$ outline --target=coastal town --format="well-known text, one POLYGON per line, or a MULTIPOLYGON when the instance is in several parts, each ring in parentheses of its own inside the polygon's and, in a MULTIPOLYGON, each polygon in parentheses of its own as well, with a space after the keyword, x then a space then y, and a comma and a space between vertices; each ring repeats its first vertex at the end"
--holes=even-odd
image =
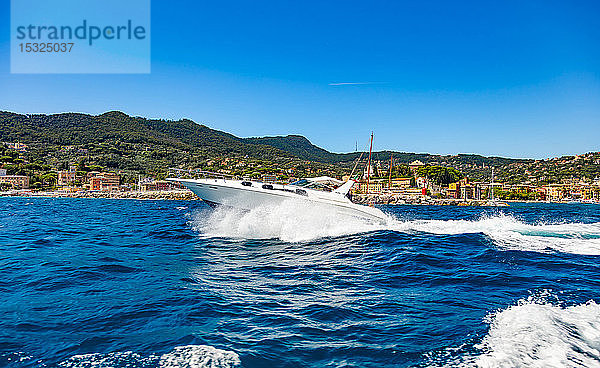
MULTIPOLYGON (((530 180, 520 183, 503 182, 493 178, 493 168, 481 168, 486 172, 492 169, 488 180, 472 180, 455 168, 428 164, 415 160, 407 164, 393 162, 393 156, 389 161, 376 160, 369 168, 364 162, 358 173, 353 173, 352 178, 357 181, 351 192, 356 201, 392 204, 459 204, 484 205, 489 200, 556 202, 600 202, 600 178, 587 180, 575 176, 562 182, 537 185, 530 180)), ((187 199, 195 199, 194 195, 177 183, 164 180, 174 172, 168 170, 153 176, 139 174, 136 176, 121 170, 95 170, 93 166, 83 166, 72 163, 65 169, 51 169, 34 178, 16 173, 14 162, 27 163, 21 154, 27 152, 28 146, 22 143, 4 142, 3 145, 17 155, 3 157, 0 163, 0 194, 4 196, 34 196, 92 198, 187 199), (32 180, 42 180, 32 186, 32 180)), ((224 175, 269 183, 291 183, 301 178, 293 168, 270 167, 266 172, 253 161, 239 158, 223 158, 219 160, 208 160, 203 168, 188 169, 189 175, 224 175)), ((338 175, 334 173, 308 170, 308 174, 316 175, 327 174, 347 182, 350 178, 349 173, 338 175)))

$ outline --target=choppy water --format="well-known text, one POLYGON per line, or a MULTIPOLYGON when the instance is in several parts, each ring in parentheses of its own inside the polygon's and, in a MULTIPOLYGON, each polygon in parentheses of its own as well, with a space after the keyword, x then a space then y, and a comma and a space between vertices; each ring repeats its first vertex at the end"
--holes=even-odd
POLYGON ((501 209, 433 207, 381 207, 391 215, 388 224, 376 226, 350 220, 339 221, 330 213, 315 214, 311 208, 289 205, 243 213, 210 210, 199 202, 113 200, 0 198, 0 367, 284 367, 578 367, 600 366, 600 219, 600 205, 516 205, 501 209))

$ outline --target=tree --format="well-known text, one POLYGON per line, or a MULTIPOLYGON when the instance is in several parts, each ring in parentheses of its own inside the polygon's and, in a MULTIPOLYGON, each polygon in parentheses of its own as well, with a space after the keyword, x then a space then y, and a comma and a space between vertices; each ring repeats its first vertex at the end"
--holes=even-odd
POLYGON ((416 173, 418 176, 425 177, 432 181, 438 185, 447 185, 451 183, 456 182, 463 178, 464 176, 461 172, 455 169, 450 167, 438 166, 431 166, 427 165, 422 167, 418 169, 416 173))
POLYGON ((52 186, 56 185, 57 179, 57 174, 53 172, 49 172, 51 173, 46 173, 42 175, 42 183, 48 186, 52 186))

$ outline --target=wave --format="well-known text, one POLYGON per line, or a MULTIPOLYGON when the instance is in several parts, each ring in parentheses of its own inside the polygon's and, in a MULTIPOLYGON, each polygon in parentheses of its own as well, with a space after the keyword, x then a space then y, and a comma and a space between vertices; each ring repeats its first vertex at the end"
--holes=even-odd
MULTIPOLYGON (((320 238, 348 235, 386 229, 388 226, 369 222, 349 216, 341 216, 333 209, 302 202, 287 201, 275 206, 261 206, 248 211, 237 210, 230 207, 219 207, 214 210, 201 212, 193 216, 192 226, 194 230, 208 237, 221 237, 243 239, 279 239, 286 242, 299 242, 312 240, 320 238)), ((389 222, 394 221, 390 216, 389 222)))
POLYGON ((507 366, 516 367, 520 366, 535 367, 600 367, 600 305, 591 300, 583 304, 565 307, 555 305, 540 297, 531 297, 520 301, 515 305, 488 315, 485 320, 490 326, 489 332, 475 348, 481 352, 467 357, 458 365, 465 367, 502 367, 507 366))
POLYGON ((236 367, 241 364, 240 358, 235 352, 218 349, 210 346, 202 345, 188 345, 176 347, 170 352, 161 356, 159 363, 159 367, 164 368, 176 368, 180 367, 201 368, 217 368, 236 367))
POLYGON ((578 254, 595 255, 600 255, 600 223, 593 223, 589 224, 577 223, 547 224, 543 223, 535 224, 527 224, 509 215, 500 214, 493 216, 484 216, 475 220, 414 220, 401 223, 399 229, 406 231, 410 230, 438 234, 459 234, 482 233, 491 238, 495 245, 504 249, 544 252, 553 251, 578 254))
POLYGON ((171 368, 226 368, 239 367, 241 363, 239 356, 234 352, 215 348, 211 346, 203 345, 187 345, 185 346, 178 346, 168 353, 157 356, 158 355, 143 356, 137 353, 129 351, 123 352, 83 354, 71 357, 65 361, 58 364, 62 368, 112 367, 148 367, 171 368))
POLYGON ((328 237, 335 237, 382 230, 386 230, 406 233, 419 232, 450 235, 480 233, 486 234, 500 249, 545 252, 555 251, 569 253, 591 255, 600 255, 600 223, 527 224, 510 215, 501 214, 470 220, 400 220, 389 215, 386 224, 378 224, 351 217, 342 217, 333 209, 317 207, 309 203, 299 203, 289 201, 276 206, 262 206, 249 211, 242 211, 227 207, 220 207, 214 210, 203 211, 194 215, 191 222, 193 229, 206 237, 218 237, 240 239, 279 239, 286 242, 302 242, 328 237))

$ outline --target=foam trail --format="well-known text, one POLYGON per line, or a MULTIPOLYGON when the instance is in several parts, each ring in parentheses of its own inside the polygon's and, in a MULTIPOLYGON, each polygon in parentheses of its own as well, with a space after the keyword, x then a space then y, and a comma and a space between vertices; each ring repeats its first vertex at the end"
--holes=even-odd
POLYGON ((309 203, 294 201, 286 201, 279 205, 273 206, 261 206, 248 211, 241 211, 226 207, 220 207, 208 213, 203 212, 194 216, 192 223, 193 229, 208 237, 222 237, 252 239, 278 239, 288 242, 301 242, 326 237, 340 236, 385 229, 390 226, 373 223, 349 216, 342 216, 333 209, 309 203))
POLYGON ((490 217, 485 217, 475 220, 416 220, 399 223, 397 228, 401 231, 418 231, 436 234, 457 234, 482 233, 488 236, 500 247, 506 249, 544 252, 549 251, 556 251, 570 253, 592 255, 600 255, 600 223, 593 223, 589 224, 579 223, 547 224, 528 224, 520 221, 511 216, 501 214, 490 217))
POLYGON ((211 346, 199 345, 176 346, 171 352, 162 355, 159 362, 159 367, 164 368, 177 368, 181 367, 198 368, 221 368, 236 367, 241 364, 239 357, 235 352, 218 349, 211 346))
POLYGON ((600 367, 600 306, 594 300, 583 304, 566 307, 557 306, 537 297, 530 297, 509 308, 490 314, 486 319, 490 326, 490 330, 481 343, 475 346, 482 354, 464 358, 461 366, 469 367, 600 367))
POLYGON ((194 230, 207 237, 222 237, 242 239, 278 239, 288 242, 301 242, 326 237, 342 236, 379 230, 387 230, 410 233, 416 231, 437 234, 459 234, 482 233, 490 237, 495 244, 502 249, 543 252, 554 251, 569 253, 591 255, 600 255, 600 223, 527 224, 509 215, 486 216, 472 220, 411 220, 403 221, 395 219, 390 216, 386 224, 376 224, 348 216, 341 216, 333 209, 308 203, 291 201, 275 206, 262 206, 249 211, 240 211, 226 207, 220 207, 213 211, 205 211, 195 214, 191 223, 194 230))
POLYGON ((239 367, 241 363, 239 356, 234 352, 215 348, 211 346, 203 345, 187 345, 185 346, 178 346, 169 352, 160 356, 153 355, 145 357, 131 351, 107 353, 103 354, 99 353, 76 355, 59 364, 60 367, 69 368, 116 367, 124 366, 129 367, 139 367, 178 368, 228 368, 239 367))

